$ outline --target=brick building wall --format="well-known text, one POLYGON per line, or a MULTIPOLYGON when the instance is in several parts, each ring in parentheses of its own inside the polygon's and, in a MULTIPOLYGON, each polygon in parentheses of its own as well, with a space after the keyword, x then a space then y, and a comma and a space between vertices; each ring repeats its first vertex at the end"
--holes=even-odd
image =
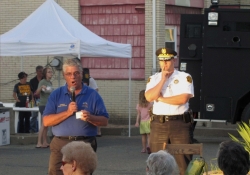
POLYGON ((149 77, 152 74, 153 70, 152 71, 153 64, 152 60, 153 56, 152 51, 153 53, 153 40, 152 36, 153 30, 152 23, 153 25, 153 16, 152 5, 152 1, 150 0, 145 0, 145 64, 145 77, 149 77))
MULTIPOLYGON (((145 74, 146 80, 151 75, 154 70, 153 69, 153 54, 154 56, 153 49, 153 40, 152 36, 153 30, 153 20, 152 1, 150 0, 145 0, 145 57, 146 61, 145 68, 145 74)), ((165 47, 165 2, 163 1, 155 1, 156 11, 155 21, 156 25, 156 49, 161 47, 165 47)), ((158 62, 156 58, 156 66, 158 69, 158 62)))

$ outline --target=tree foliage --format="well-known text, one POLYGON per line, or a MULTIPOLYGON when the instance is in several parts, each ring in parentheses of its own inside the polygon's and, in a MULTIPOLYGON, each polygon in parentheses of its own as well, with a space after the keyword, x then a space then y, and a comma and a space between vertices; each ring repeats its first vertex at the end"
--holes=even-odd
POLYGON ((239 123, 237 124, 238 126, 237 130, 239 134, 241 137, 241 139, 236 138, 236 137, 229 133, 230 138, 234 141, 240 143, 250 155, 250 125, 244 122, 239 123))

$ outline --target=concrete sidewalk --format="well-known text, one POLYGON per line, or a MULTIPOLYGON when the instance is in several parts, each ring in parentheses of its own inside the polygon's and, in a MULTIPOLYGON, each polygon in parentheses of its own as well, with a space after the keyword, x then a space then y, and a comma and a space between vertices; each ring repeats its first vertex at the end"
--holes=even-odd
MULTIPOLYGON (((228 124, 222 123, 210 123, 210 122, 206 124, 202 123, 198 123, 195 129, 194 135, 195 139, 197 137, 207 138, 212 137, 229 137, 228 133, 232 134, 237 137, 239 137, 239 135, 236 129, 237 125, 228 124)), ((108 124, 108 126, 106 127, 102 127, 101 130, 103 136, 129 136, 129 126, 127 125, 122 125, 108 124)), ((38 135, 37 133, 33 134, 12 134, 10 137, 10 144, 13 145, 21 145, 36 144, 38 135)), ((140 135, 139 132, 139 128, 138 128, 131 124, 130 129, 130 136, 135 136, 140 135)))
MULTIPOLYGON (((105 136, 97 138, 98 146, 97 151, 98 161, 98 165, 96 171, 92 174, 97 175, 145 175, 146 161, 148 154, 141 153, 141 136, 136 136, 129 137, 125 136, 105 136)), ((48 171, 49 158, 50 154, 50 148, 35 148, 35 145, 29 144, 31 145, 9 145, 0 147, 0 163, 1 175, 43 175, 47 175, 48 171)), ((207 138, 203 138, 197 137, 198 141, 203 142, 203 156, 210 166, 210 160, 216 158, 217 153, 219 144, 223 141, 228 140, 228 137, 224 138, 214 137, 207 138)))

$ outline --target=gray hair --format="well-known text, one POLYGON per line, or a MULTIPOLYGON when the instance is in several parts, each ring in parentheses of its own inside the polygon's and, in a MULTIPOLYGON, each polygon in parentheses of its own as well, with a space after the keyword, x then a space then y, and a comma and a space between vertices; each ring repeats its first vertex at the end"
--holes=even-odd
POLYGON ((72 58, 68 59, 64 62, 63 67, 63 72, 65 72, 66 68, 66 67, 70 66, 74 67, 78 67, 79 70, 82 75, 83 70, 82 67, 82 66, 80 62, 80 60, 78 60, 75 58, 72 58))
POLYGON ((151 153, 148 158, 146 162, 147 164, 147 175, 178 175, 179 173, 178 165, 177 164, 173 156, 167 152, 163 150, 161 150, 155 153, 151 153))
POLYGON ((43 66, 39 65, 37 66, 36 67, 36 71, 43 69, 43 66))
POLYGON ((97 166, 97 156, 93 149, 90 145, 89 143, 86 143, 82 141, 73 141, 64 146, 61 150, 62 153, 65 161, 71 163, 74 161, 76 161, 77 167, 81 172, 82 173, 93 173, 97 166))

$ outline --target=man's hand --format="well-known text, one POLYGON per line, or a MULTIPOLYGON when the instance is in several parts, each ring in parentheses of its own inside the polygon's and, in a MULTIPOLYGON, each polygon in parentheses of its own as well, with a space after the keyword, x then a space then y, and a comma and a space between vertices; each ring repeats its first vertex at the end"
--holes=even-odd
POLYGON ((90 113, 88 111, 84 110, 80 111, 82 112, 82 116, 81 120, 85 121, 89 121, 90 117, 90 113))
POLYGON ((68 106, 68 111, 67 109, 68 114, 73 115, 74 112, 77 112, 77 107, 76 102, 71 102, 68 106))

